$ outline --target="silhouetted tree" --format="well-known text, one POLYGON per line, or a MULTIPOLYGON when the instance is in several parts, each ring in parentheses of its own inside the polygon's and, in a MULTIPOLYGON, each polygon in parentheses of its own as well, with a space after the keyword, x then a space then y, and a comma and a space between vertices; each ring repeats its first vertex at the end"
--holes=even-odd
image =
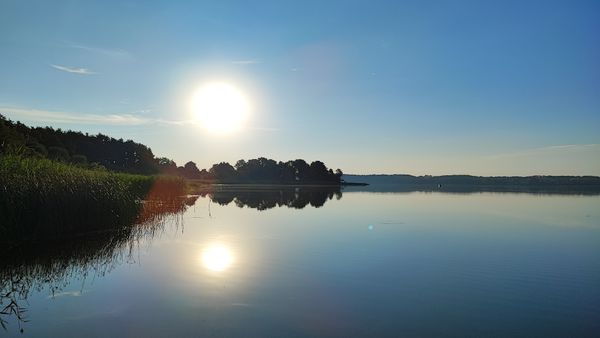
POLYGON ((328 169, 322 161, 314 161, 309 165, 303 158, 281 163, 264 157, 237 161, 234 167, 225 161, 214 165, 208 170, 199 170, 194 162, 189 162, 179 168, 173 160, 164 157, 156 158, 149 147, 130 140, 116 139, 103 134, 92 135, 47 127, 41 128, 31 128, 18 122, 13 122, 0 115, 0 153, 11 151, 30 156, 39 156, 96 168, 104 168, 108 170, 141 174, 154 174, 158 173, 183 176, 187 178, 226 183, 269 183, 292 184, 340 184, 342 173, 328 169))
POLYGON ((224 162, 220 162, 222 163, 214 164, 209 170, 209 172, 214 179, 220 182, 228 183, 232 183, 237 181, 237 173, 234 167, 229 164, 230 163, 224 162))
POLYGON ((191 161, 188 161, 184 166, 180 168, 179 172, 181 176, 192 179, 196 179, 200 178, 200 171, 197 167, 195 163, 191 161))
POLYGON ((157 163, 158 171, 161 173, 171 175, 177 175, 178 173, 177 167, 176 163, 172 160, 165 157, 161 157, 156 159, 156 165, 157 163))
POLYGON ((213 165, 209 173, 215 181, 223 183, 262 183, 295 184, 331 184, 335 185, 341 182, 341 173, 334 173, 332 169, 328 169, 322 161, 314 161, 310 165, 305 161, 301 159, 285 162, 279 162, 263 157, 247 160, 238 160, 234 167, 225 162, 213 165))
POLYGON ((211 181, 214 180, 214 176, 205 169, 200 170, 199 179, 207 181, 211 181))
MULTIPOLYGON (((162 172, 160 163, 154 156, 150 148, 130 140, 116 139, 102 134, 90 135, 72 131, 65 131, 48 127, 31 128, 19 122, 13 122, 0 115, 0 153, 6 152, 12 149, 23 149, 22 153, 31 156, 40 156, 62 161, 70 161, 74 155, 84 156, 87 163, 95 163, 110 170, 143 174, 151 174, 162 172)), ((77 157, 76 161, 81 164, 82 157, 77 157)))
POLYGON ((15 125, 10 121, 0 114, 0 154, 9 151, 13 147, 21 147, 25 146, 26 141, 24 135, 18 131, 15 125))

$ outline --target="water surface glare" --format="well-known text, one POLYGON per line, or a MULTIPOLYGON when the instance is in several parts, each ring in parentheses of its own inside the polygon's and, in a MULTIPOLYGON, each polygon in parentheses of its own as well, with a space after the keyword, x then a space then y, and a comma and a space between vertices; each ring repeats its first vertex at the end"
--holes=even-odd
MULTIPOLYGON (((413 192, 391 193, 355 192, 324 195, 314 194, 301 203, 297 193, 292 202, 271 203, 285 194, 270 191, 259 201, 262 192, 238 198, 201 196, 182 215, 148 234, 132 239, 122 245, 99 245, 104 249, 73 250, 55 260, 0 261, 1 287, 22 288, 26 292, 14 297, 26 311, 20 324, 15 315, 0 315, 8 329, 0 329, 0 336, 39 337, 45 336, 68 337, 154 337, 179 336, 267 337, 314 336, 330 337, 523 336, 600 336, 600 196, 560 195, 539 195, 520 193, 481 193, 459 194, 413 192)), ((3 309, 8 304, 9 298, 1 300, 3 309)))

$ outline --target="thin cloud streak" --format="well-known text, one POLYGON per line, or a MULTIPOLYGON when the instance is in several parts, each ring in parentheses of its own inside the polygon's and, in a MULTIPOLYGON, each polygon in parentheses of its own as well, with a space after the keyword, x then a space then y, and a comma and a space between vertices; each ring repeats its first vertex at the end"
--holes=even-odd
POLYGON ((98 74, 86 68, 70 67, 59 65, 51 64, 50 66, 58 70, 59 70, 70 73, 81 75, 89 75, 98 74))
POLYGON ((235 60, 230 62, 233 64, 236 65, 250 65, 262 63, 258 60, 235 60))
POLYGON ((93 53, 100 54, 116 59, 127 60, 133 60, 133 55, 129 52, 125 50, 121 49, 110 49, 90 46, 77 44, 70 44, 69 47, 86 51, 93 53))
MULTIPOLYGON (((182 126, 189 125, 195 125, 199 122, 192 120, 175 120, 147 117, 148 110, 141 110, 130 113, 122 113, 102 115, 98 114, 68 112, 18 107, 4 106, 0 106, 0 113, 13 120, 30 121, 49 123, 59 123, 72 124, 95 125, 132 126, 149 125, 153 124, 182 126)), ((279 128, 274 128, 249 126, 244 129, 265 132, 278 132, 279 128)))
POLYGON ((154 123, 175 124, 185 124, 187 121, 174 121, 151 118, 140 116, 135 113, 109 114, 105 115, 57 111, 53 111, 27 108, 0 107, 0 112, 14 119, 22 119, 47 122, 78 124, 120 125, 141 125, 154 123))

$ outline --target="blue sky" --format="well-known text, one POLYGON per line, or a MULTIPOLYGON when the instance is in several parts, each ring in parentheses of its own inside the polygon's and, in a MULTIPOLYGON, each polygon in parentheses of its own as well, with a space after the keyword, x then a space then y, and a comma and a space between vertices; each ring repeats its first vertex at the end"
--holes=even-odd
POLYGON ((157 156, 171 157, 181 165, 191 159, 204 168, 215 162, 262 156, 283 160, 302 158, 321 161, 350 173, 474 174, 483 175, 575 174, 600 174, 600 3, 595 1, 342 1, 186 1, 5 1, 0 2, 0 112, 12 119, 35 125, 46 125, 131 139, 149 145, 157 156), (208 81, 226 81, 245 93, 254 108, 244 130, 228 135, 214 135, 190 122, 188 102, 195 89, 208 81))

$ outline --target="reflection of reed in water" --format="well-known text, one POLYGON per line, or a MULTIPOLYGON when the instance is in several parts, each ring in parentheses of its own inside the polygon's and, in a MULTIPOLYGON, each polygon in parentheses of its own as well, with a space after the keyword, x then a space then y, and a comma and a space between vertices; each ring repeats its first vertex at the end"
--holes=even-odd
POLYGON ((215 187, 208 187, 204 190, 197 192, 202 196, 209 196, 212 201, 221 205, 227 205, 233 202, 240 208, 247 207, 260 210, 265 210, 277 207, 281 207, 285 206, 291 208, 302 209, 309 205, 317 208, 322 206, 329 200, 333 199, 334 195, 338 200, 343 196, 339 186, 304 186, 300 187, 268 186, 263 187, 241 186, 217 186, 215 187))
POLYGON ((133 262, 139 243, 144 240, 148 240, 165 231, 167 224, 177 227, 182 226, 182 212, 196 201, 197 197, 183 197, 179 198, 156 199, 142 203, 139 214, 129 225, 89 233, 75 233, 51 240, 25 242, 1 252, 0 265, 0 325, 6 330, 10 320, 16 321, 20 331, 26 320, 26 310, 23 305, 32 291, 41 291, 48 287, 52 296, 60 292, 74 280, 82 280, 82 286, 90 273, 93 277, 103 276, 124 262, 133 262))

